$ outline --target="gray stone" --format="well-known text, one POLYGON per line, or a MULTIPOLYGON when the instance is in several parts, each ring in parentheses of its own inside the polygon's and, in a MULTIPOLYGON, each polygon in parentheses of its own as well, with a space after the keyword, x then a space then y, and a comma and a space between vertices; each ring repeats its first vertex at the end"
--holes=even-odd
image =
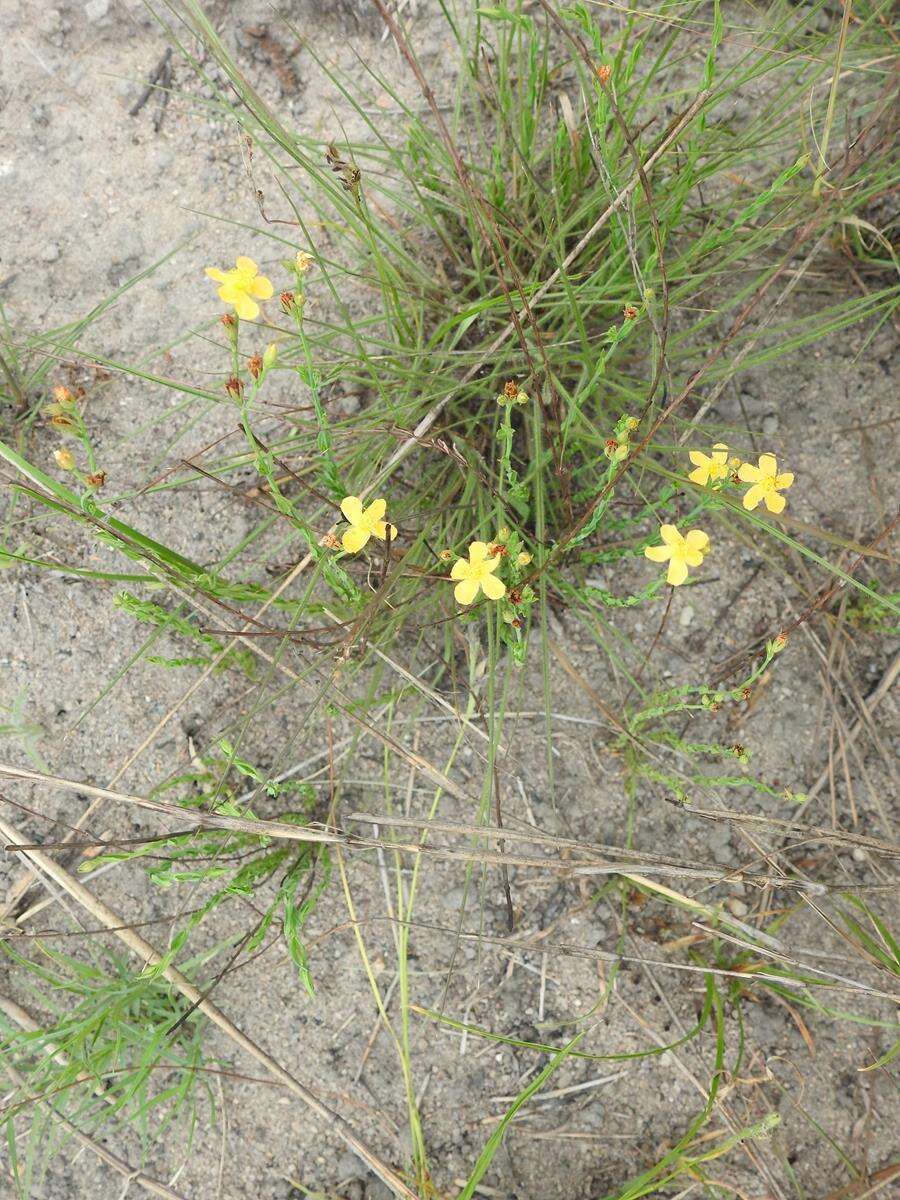
POLYGON ((680 611, 678 619, 680 625, 685 628, 689 627, 693 621, 694 617, 694 609, 690 604, 686 604, 680 611))
POLYGON ((110 0, 87 0, 84 6, 85 13, 89 20, 94 21, 100 20, 107 16, 110 6, 110 0))
POLYGON ((762 425, 762 431, 764 435, 770 436, 777 432, 780 423, 779 418, 776 413, 770 413, 763 418, 762 425))
POLYGON ((46 263, 51 263, 55 262, 60 258, 61 252, 59 245, 53 241, 46 243, 41 252, 41 259, 46 263))

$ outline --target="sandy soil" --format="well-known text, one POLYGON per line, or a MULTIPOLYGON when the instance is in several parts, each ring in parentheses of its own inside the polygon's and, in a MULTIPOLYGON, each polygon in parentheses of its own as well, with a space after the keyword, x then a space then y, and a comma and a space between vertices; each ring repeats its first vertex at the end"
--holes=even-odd
MULTIPOLYGON (((170 345, 185 327, 207 328, 217 314, 201 268, 232 256, 233 233, 206 213, 256 225, 260 219, 236 133, 204 107, 205 92, 173 58, 175 94, 163 111, 156 97, 129 115, 165 49, 163 36, 138 3, 5 1, 0 9, 3 226, 0 296, 16 331, 63 325, 170 250, 173 257, 115 305, 85 341, 91 351, 117 361, 147 360, 153 371, 203 378, 203 344, 170 345)), ((59 776, 108 783, 158 724, 158 732, 118 781, 128 792, 145 793, 247 714, 252 693, 238 672, 218 675, 180 704, 193 677, 139 662, 112 688, 148 633, 113 605, 115 587, 24 569, 0 572, 2 698, 35 730, 31 747, 59 776)), ((512 875, 519 926, 588 954, 510 950, 502 894, 495 876, 476 877, 467 892, 462 864, 434 861, 422 875, 411 984, 416 1002, 518 1038, 562 1039, 596 1002, 607 967, 590 952, 615 948, 619 913, 589 903, 588 881, 559 883, 550 871, 512 875), (457 926, 484 935, 456 939, 457 926)), ((749 370, 719 403, 718 419, 785 457, 804 484, 792 493, 793 517, 865 542, 897 504, 890 455, 893 334, 885 327, 858 359, 865 331, 853 331, 773 370, 749 370)), ((402 1167, 408 1154, 402 1077, 373 1005, 338 885, 320 903, 311 930, 316 998, 308 999, 280 945, 221 981, 215 996, 228 1015, 340 1112, 385 1160, 402 1167)), ((677 1054, 633 1062, 567 1062, 552 1086, 592 1085, 534 1106, 511 1132, 486 1181, 495 1195, 530 1200, 602 1196, 653 1161, 699 1108, 712 1071, 713 1047, 708 1033, 677 1054)), ((867 1029, 805 1015, 810 1041, 798 1013, 761 992, 747 1027, 748 1056, 724 1103, 738 1126, 778 1110, 782 1129, 755 1153, 786 1190, 790 1171, 815 1195, 846 1180, 837 1158, 803 1116, 800 1105, 856 1158, 876 1168, 891 1159, 887 1080, 857 1073, 879 1044, 867 1029)), ((270 1083, 222 1037, 210 1031, 210 1052, 231 1071, 210 1085, 218 1116, 203 1102, 190 1149, 186 1119, 150 1150, 146 1169, 195 1200, 300 1197, 302 1186, 355 1200, 387 1195, 327 1126, 270 1083)), ((506 801, 508 821, 533 821, 550 833, 616 843, 626 834, 620 766, 607 750, 611 736, 590 696, 556 659, 553 666, 555 799, 531 716, 513 724, 506 801)), ((440 1194, 464 1177, 505 1106, 534 1070, 534 1055, 441 1031, 423 1018, 411 1034, 423 1115, 440 1194)), ((804 601, 772 586, 757 545, 722 535, 721 576, 680 600, 659 646, 657 669, 709 678, 754 639, 791 621, 804 601)), ((810 628, 793 639, 752 711, 723 713, 702 730, 746 743, 759 773, 778 786, 806 789, 828 763, 832 705, 822 686, 820 635, 810 628)), ((116 376, 100 381, 60 364, 59 379, 80 378, 92 386, 91 425, 112 495, 128 494, 228 428, 228 412, 182 410, 160 431, 174 394, 116 376)), ((616 997, 594 1020, 580 1049, 603 1055, 673 1040, 696 1019, 703 985, 639 961, 665 958, 664 945, 690 932, 690 922, 651 902, 632 912, 616 997)), ((322 84, 302 54, 294 58, 266 3, 238 0, 214 7, 254 84, 306 133, 321 137, 352 121, 337 89, 322 84)), ((212 563, 250 529, 253 517, 209 484, 179 496, 121 502, 120 514, 185 552, 212 563)), ((671 849, 696 862, 735 869, 756 856, 750 836, 725 823, 704 822, 650 796, 637 807, 636 846, 671 849)), ((356 51, 400 75, 400 66, 364 5, 283 5, 324 56, 351 70, 356 51)), ((395 995, 393 946, 377 859, 362 856, 352 864, 352 892, 379 981, 395 995)), ((295 707, 272 707, 252 720, 247 740, 266 770, 309 758, 322 751, 324 731, 298 728, 295 707)), ((123 1193, 121 1177, 69 1146, 35 1188, 36 1196, 110 1199, 123 1193)), ((153 889, 139 869, 107 873, 97 890, 130 919, 160 919, 152 938, 165 941, 167 916, 186 899, 153 889)), ((864 738, 850 768, 860 832, 887 837, 879 809, 890 808, 891 784, 884 757, 864 738)), ((348 772, 342 810, 384 811, 379 748, 365 744, 348 772)), ((113 561, 50 516, 29 526, 30 545, 71 564, 113 561)), ((603 697, 611 686, 597 655, 574 622, 562 621, 553 639, 587 684, 603 697)), ((888 667, 884 638, 856 635, 850 675, 867 694, 888 667)), ((84 811, 84 799, 16 785, 15 799, 65 823, 84 811)), ((711 1167, 713 1175, 750 1196, 769 1194, 749 1158, 737 1153, 711 1167)), ((793 927, 792 944, 842 950, 814 915, 793 927)), ((436 722, 403 735, 427 737, 431 761, 445 762, 455 730, 436 722)), ((136 836, 156 828, 151 818, 107 809, 101 828, 136 836)), ((851 882, 874 882, 869 861, 840 853, 825 864, 851 882)), ((740 917, 754 901, 741 883, 716 885, 704 898, 726 898, 740 917)), ((623 627, 649 647, 659 620, 657 612, 623 616, 623 627)), ((478 787, 478 739, 468 739, 454 777, 478 787)), ((541 682, 529 667, 513 708, 532 711, 541 682)), ((245 913, 237 903, 215 918, 218 939, 242 927, 245 913)), ((106 1142, 134 1163, 141 1153, 132 1132, 121 1131, 106 1142)), ((442 52, 420 0, 420 43, 432 57, 442 52)), ((28 765, 21 737, 0 739, 0 758, 28 765)), ((34 1007, 14 971, 4 967, 0 990, 34 1007)), ((36 429, 28 452, 47 462, 54 440, 36 429)), ((832 801, 826 787, 806 817, 829 823, 832 801)), ((745 794, 745 807, 787 816, 787 806, 745 794)), ((272 259, 269 244, 246 235, 239 251, 272 259)), ((885 749, 895 708, 889 697, 878 712, 885 749)), ((414 779, 411 811, 423 812, 432 793, 414 779)), ((843 821, 849 793, 839 768, 833 787, 843 821)), ((46 826, 20 813, 13 818, 31 835, 46 837, 46 826)), ((471 819, 461 804, 446 802, 442 816, 471 819)), ((397 765, 392 783, 405 790, 409 773, 397 765)), ((0 1195, 13 1196, 3 1157, 0 1195)), ((20 871, 8 859, 1 867, 8 884, 20 871)), ((730 1054, 740 1032, 728 1013, 730 1054)), ((796 299, 798 317, 819 296, 796 299)))

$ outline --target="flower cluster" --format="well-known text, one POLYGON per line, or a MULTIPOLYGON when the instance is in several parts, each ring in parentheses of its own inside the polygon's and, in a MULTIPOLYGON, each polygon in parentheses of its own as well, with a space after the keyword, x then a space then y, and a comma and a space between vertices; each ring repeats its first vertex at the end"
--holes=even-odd
MULTIPOLYGON (((762 502, 770 513, 779 514, 785 509, 786 499, 781 493, 792 487, 794 476, 791 472, 779 473, 775 456, 769 453, 760 454, 757 465, 729 457, 727 444, 717 442, 709 455, 697 450, 690 450, 689 457, 694 468, 687 477, 699 487, 718 489, 728 482, 751 484, 741 501, 745 510, 752 511, 762 502)), ((655 562, 668 562, 666 581, 676 587, 686 581, 689 568, 700 566, 710 546, 708 535, 699 529, 692 529, 683 535, 671 524, 661 526, 662 545, 645 547, 645 556, 655 562)), ((607 443, 607 456, 615 461, 624 456, 615 442, 607 443), (614 454, 608 451, 611 443, 615 448, 614 454)))
MULTIPOLYGON (((519 629, 523 623, 515 608, 533 601, 533 592, 522 581, 525 569, 532 561, 531 553, 523 549, 519 535, 502 526, 494 542, 472 541, 465 557, 457 557, 451 568, 450 579, 454 584, 454 596, 458 604, 468 607, 481 595, 488 600, 499 601, 509 596, 508 613, 505 609, 503 615, 509 625, 519 629), (501 564, 509 564, 503 570, 510 573, 513 586, 510 590, 501 578, 501 564)), ((395 541, 398 529, 386 520, 387 502, 381 497, 364 506, 360 496, 348 495, 340 503, 341 512, 348 524, 339 541, 333 534, 326 534, 320 541, 321 545, 333 549, 341 548, 351 555, 360 552, 371 539, 395 541)), ((454 552, 448 548, 438 552, 437 558, 444 563, 454 560, 454 552)))
POLYGON ((61 470, 74 474, 86 488, 96 490, 104 486, 107 478, 106 472, 98 469, 91 440, 78 403, 87 395, 81 386, 74 393, 66 386, 60 385, 53 388, 53 402, 44 407, 43 412, 52 426, 65 436, 71 437, 81 442, 88 465, 88 471, 81 471, 78 467, 76 457, 70 449, 63 447, 53 451, 54 460, 61 470))
POLYGON ((720 485, 730 478, 734 481, 752 485, 744 495, 742 503, 745 509, 752 511, 762 502, 770 513, 779 514, 784 510, 786 501, 779 493, 790 488, 795 480, 792 472, 778 474, 776 457, 768 452, 760 455, 756 466, 739 458, 729 458, 727 444, 717 443, 709 456, 698 450, 689 451, 689 458, 695 469, 687 476, 691 481, 701 487, 720 485))
POLYGON ((614 427, 611 437, 607 439, 604 445, 604 453, 611 462, 617 463, 623 460, 630 452, 630 438, 639 425, 639 421, 634 417, 626 415, 621 417, 614 427))

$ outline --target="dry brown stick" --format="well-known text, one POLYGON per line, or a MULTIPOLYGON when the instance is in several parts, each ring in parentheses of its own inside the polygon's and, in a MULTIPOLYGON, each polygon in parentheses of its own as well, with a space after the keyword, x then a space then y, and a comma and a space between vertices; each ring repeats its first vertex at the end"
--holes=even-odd
POLYGON ((166 1200, 185 1200, 183 1194, 175 1191, 167 1185, 135 1168, 102 1145, 84 1133, 48 1101, 31 1091, 24 1076, 9 1063, 7 1055, 3 1065, 7 1074, 15 1085, 23 1090, 31 1101, 48 1109, 52 1115, 53 1119, 63 1126, 76 1140, 124 1177, 128 1183, 134 1182, 151 1194, 162 1197, 166 1200))
MULTIPOLYGON (((345 1120, 237 1027, 216 1004, 204 997, 198 988, 174 966, 167 964, 161 968, 164 977, 230 1039, 265 1068, 272 1077, 287 1088, 334 1130, 341 1139, 395 1194, 405 1200, 419 1200, 398 1175, 375 1155, 359 1138, 345 1120)), ((125 944, 144 964, 161 965, 164 958, 154 947, 125 923, 121 917, 95 896, 58 863, 40 850, 31 849, 18 854, 54 882, 125 944)), ((23 842, 24 838, 15 826, 0 817, 0 833, 10 842, 23 842)))
MULTIPOLYGON (((34 782, 43 783, 93 796, 96 801, 111 800, 183 819, 189 811, 180 806, 99 787, 0 762, 0 775, 34 782)), ((310 842, 336 842, 342 840, 339 836, 326 832, 277 821, 261 821, 211 812, 197 812, 197 829, 216 828, 271 837, 284 840, 310 842)), ((67 837, 64 841, 68 844, 72 839, 67 837)), ((19 848, 31 848, 31 844, 19 848)))
MULTIPOLYGON (((890 691, 894 685, 900 672, 900 651, 893 659, 877 685, 862 702, 866 717, 858 716, 849 727, 846 734, 846 743, 848 747, 855 743, 864 726, 871 718, 872 712, 890 691)), ((801 813, 818 795, 829 781, 829 769, 827 764, 815 782, 806 793, 806 798, 796 809, 797 813, 801 813)))
MULTIPOLYGON (((477 836, 546 845, 562 850, 575 850, 635 860, 629 866, 651 864, 688 868, 691 864, 685 860, 644 851, 630 851, 624 848, 600 843, 586 843, 545 833, 537 829, 524 829, 508 826, 501 828, 495 826, 362 812, 349 813, 348 820, 374 824, 388 828, 396 827, 420 829, 432 833, 445 833, 462 837, 477 836)), ((746 814, 729 810, 706 810, 689 805, 684 808, 687 813, 717 820, 724 819, 773 826, 809 840, 820 840, 863 847, 888 856, 900 856, 900 846, 882 840, 829 828, 801 825, 794 821, 785 821, 758 814, 746 814)), ((723 877, 728 879, 733 872, 724 872, 723 877)))

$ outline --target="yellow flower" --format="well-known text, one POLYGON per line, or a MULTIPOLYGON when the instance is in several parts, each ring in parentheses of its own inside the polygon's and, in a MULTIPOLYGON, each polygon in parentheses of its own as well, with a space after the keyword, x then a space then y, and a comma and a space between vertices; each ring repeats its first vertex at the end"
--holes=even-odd
POLYGON ((697 468, 687 476, 691 481, 701 486, 726 478, 728 473, 728 460, 727 445, 718 442, 713 448, 712 455, 708 456, 700 451, 693 450, 689 452, 690 461, 697 468))
POLYGON ((386 540, 388 528, 393 541, 397 535, 396 527, 385 522, 386 503, 385 499, 376 499, 364 510, 360 497, 350 495, 341 500, 340 509, 351 527, 342 534, 342 545, 348 553, 356 553, 363 548, 373 535, 380 540, 386 540))
POLYGON ((688 568, 700 566, 709 548, 709 539, 707 534, 697 529, 691 530, 683 536, 674 525, 666 524, 660 528, 663 545, 646 547, 644 551, 646 557, 655 562, 669 562, 666 580, 670 585, 677 586, 685 582, 688 574, 688 568))
POLYGON ((745 462, 739 467, 738 476, 742 482, 753 484, 743 496, 743 507, 748 510, 754 510, 762 500, 768 511, 777 514, 782 512, 786 503, 785 498, 777 493, 791 487, 794 480, 794 473, 777 474, 777 462, 774 455, 768 453, 760 455, 757 467, 745 462))
POLYGON ((70 451, 66 449, 58 449, 53 452, 54 458, 58 466, 62 469, 68 471, 73 469, 75 465, 75 461, 74 457, 70 451))
POLYGON ((525 566, 531 563, 532 559, 532 554, 526 551, 522 551, 517 556, 516 560, 518 565, 525 566))
POLYGON ((242 256, 237 258, 235 268, 224 271, 214 268, 206 268, 206 274, 212 279, 222 285, 218 290, 218 296, 224 302, 233 306, 238 317, 242 319, 253 320, 259 315, 260 309, 256 301, 270 298, 273 294, 274 288, 269 279, 259 274, 259 268, 253 260, 247 257, 242 256))
POLYGON ((505 585, 493 574, 501 560, 499 556, 490 556, 488 544, 478 541, 470 544, 468 552, 469 556, 468 560, 461 558, 456 561, 451 570, 451 579, 458 581, 454 590, 455 598, 458 604, 469 605, 474 601, 479 591, 483 590, 486 597, 493 600, 500 600, 506 593, 505 585))
POLYGON ((297 252, 294 263, 295 268, 297 272, 302 274, 307 272, 311 268, 315 261, 313 255, 307 251, 302 249, 297 252))

